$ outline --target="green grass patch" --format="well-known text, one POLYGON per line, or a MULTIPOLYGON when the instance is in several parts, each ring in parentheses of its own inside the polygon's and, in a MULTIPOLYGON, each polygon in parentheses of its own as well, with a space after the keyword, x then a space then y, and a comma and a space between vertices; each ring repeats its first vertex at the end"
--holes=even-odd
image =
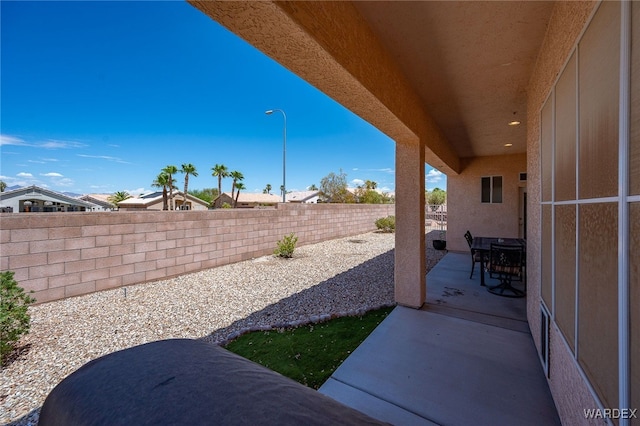
POLYGON ((337 318, 323 323, 309 325, 291 329, 251 332, 241 336, 227 345, 227 349, 292 379, 306 386, 317 389, 328 379, 333 372, 364 340, 387 315, 392 311, 393 307, 371 311, 362 316, 337 318))

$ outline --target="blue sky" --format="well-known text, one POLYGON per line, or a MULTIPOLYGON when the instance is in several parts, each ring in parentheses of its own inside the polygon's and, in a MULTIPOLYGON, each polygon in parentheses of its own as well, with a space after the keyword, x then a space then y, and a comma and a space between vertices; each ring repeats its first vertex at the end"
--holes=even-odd
MULTIPOLYGON (((268 182, 275 190, 282 184, 282 114, 264 115, 267 109, 283 109, 287 115, 287 190, 303 190, 331 172, 345 171, 350 187, 369 179, 386 191, 394 191, 394 141, 185 2, 0 2, 1 29, 0 178, 10 186, 35 184, 55 190, 79 193, 108 193, 125 190, 135 194, 152 190, 151 183, 165 165, 195 164, 200 176, 190 178, 189 188, 217 187, 217 179, 211 176, 211 169, 217 162, 244 173, 247 192, 261 192, 268 182)), ((446 188, 446 176, 426 165, 427 189, 446 188)), ((231 181, 226 181, 222 190, 230 191, 231 181)), ((184 178, 178 176, 178 184, 181 189, 184 178)))

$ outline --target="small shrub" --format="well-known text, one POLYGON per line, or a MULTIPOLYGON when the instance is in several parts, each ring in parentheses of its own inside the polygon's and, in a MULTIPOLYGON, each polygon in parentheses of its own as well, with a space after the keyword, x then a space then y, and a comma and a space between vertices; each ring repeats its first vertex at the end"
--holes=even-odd
POLYGON ((395 231, 395 216, 389 216, 384 218, 380 218, 375 221, 376 226, 380 231, 389 233, 395 231))
POLYGON ((277 247, 274 252, 274 255, 285 258, 292 258, 298 238, 294 233, 292 233, 283 237, 283 239, 277 242, 277 247))
POLYGON ((29 305, 35 301, 35 299, 26 294, 23 288, 19 286, 13 278, 15 273, 10 271, 0 272, 0 363, 9 353, 13 351, 15 343, 19 340, 21 335, 28 333, 30 326, 30 317, 27 311, 29 305))
POLYGON ((224 202, 221 207, 221 208, 226 209, 230 209, 232 208, 231 204, 230 204, 226 202, 224 202))

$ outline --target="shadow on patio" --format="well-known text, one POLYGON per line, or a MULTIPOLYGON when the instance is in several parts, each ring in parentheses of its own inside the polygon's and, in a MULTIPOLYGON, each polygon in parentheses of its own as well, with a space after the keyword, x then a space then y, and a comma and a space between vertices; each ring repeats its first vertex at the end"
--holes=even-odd
POLYGON ((560 423, 526 320, 526 300, 500 297, 489 293, 481 286, 478 265, 473 279, 469 279, 469 254, 449 253, 427 274, 427 302, 421 310, 397 307, 382 323, 334 373, 318 391, 376 418, 393 424, 488 425, 516 424, 523 425, 551 425, 560 423))

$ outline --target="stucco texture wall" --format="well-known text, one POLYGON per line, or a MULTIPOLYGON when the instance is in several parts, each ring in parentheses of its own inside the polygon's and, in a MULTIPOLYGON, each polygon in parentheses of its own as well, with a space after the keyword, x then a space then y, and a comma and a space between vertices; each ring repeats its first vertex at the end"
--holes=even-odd
POLYGON ((468 251, 469 248, 463 234, 468 230, 475 236, 518 237, 519 227, 519 187, 525 186, 525 182, 519 182, 519 173, 526 172, 526 154, 513 154, 500 156, 480 157, 463 160, 464 168, 462 174, 455 176, 448 176, 447 188, 448 200, 447 248, 452 251, 468 251), (481 203, 481 178, 485 176, 503 176, 503 198, 502 203, 481 203))
POLYGON ((395 205, 315 204, 279 204, 277 209, 223 209, 203 212, 191 211, 6 214, 2 216, 0 235, 2 250, 0 254, 0 270, 12 270, 19 285, 34 292, 33 296, 40 303, 117 287, 167 278, 273 253, 278 240, 293 232, 299 237, 298 246, 375 230, 375 219, 395 214, 395 205))
MULTIPOLYGON (((540 155, 540 111, 563 67, 568 59, 597 3, 589 0, 579 2, 557 2, 528 88, 527 125, 528 218, 527 243, 528 288, 527 315, 529 324, 536 346, 540 349, 540 325, 541 239, 541 211, 540 206, 541 194, 540 155)), ((557 328, 553 324, 550 328, 550 370, 549 383, 562 423, 572 425, 589 424, 581 408, 596 408, 596 404, 557 328)))

